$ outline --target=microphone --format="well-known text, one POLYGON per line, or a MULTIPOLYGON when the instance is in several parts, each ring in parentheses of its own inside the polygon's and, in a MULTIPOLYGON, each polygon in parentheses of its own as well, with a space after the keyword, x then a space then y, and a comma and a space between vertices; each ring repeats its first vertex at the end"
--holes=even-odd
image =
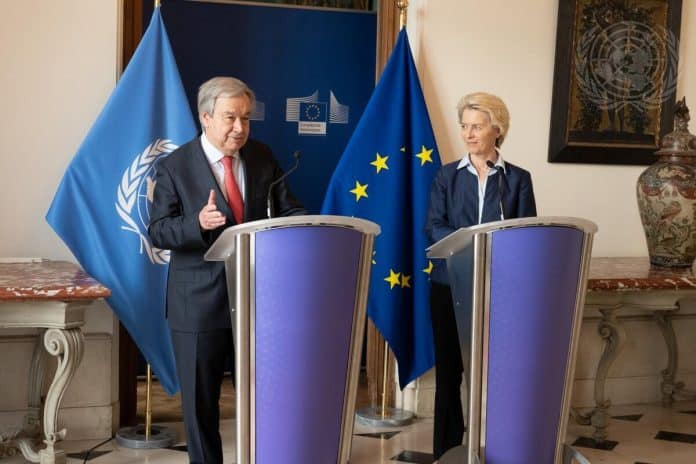
POLYGON ((489 169, 493 169, 497 171, 499 175, 498 178, 498 188, 499 202, 501 214, 501 218, 502 220, 506 219, 506 216, 503 203, 503 187, 505 183, 504 178, 505 175, 503 167, 496 167, 492 161, 488 160, 487 159, 486 163, 489 169))
POLYGON ((295 150, 292 155, 295 161, 293 166, 277 179, 270 184, 268 190, 266 206, 267 204, 267 217, 272 219, 273 205, 272 191, 275 186, 281 182, 290 174, 298 168, 301 155, 301 153, 299 150, 295 150))

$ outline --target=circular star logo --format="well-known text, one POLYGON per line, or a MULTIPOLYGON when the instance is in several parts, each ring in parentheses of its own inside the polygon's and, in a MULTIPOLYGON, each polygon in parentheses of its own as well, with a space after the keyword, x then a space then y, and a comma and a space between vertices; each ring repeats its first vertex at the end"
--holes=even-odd
POLYGON ((310 104, 305 107, 305 119, 307 120, 314 121, 318 120, 321 114, 321 110, 318 104, 310 104))

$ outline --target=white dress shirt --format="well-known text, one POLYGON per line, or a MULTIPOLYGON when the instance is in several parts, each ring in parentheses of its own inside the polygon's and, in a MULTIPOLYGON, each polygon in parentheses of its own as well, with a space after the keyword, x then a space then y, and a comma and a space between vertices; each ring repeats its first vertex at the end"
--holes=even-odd
MULTIPOLYGON (((483 209, 485 198, 486 184, 489 177, 498 172, 498 169, 502 169, 505 174, 505 164, 502 156, 499 150, 496 149, 498 156, 496 162, 494 163, 495 169, 489 169, 486 177, 481 183, 480 178, 477 182, 478 188, 478 223, 481 223, 483 209)), ((478 178, 478 173, 471 162, 470 155, 468 154, 461 159, 457 167, 457 169, 465 168, 478 178)))
MULTIPOLYGON (((201 144, 215 178, 226 200, 227 200, 227 194, 224 182, 224 166, 222 162, 223 153, 219 150, 209 141, 204 132, 201 136, 201 144)), ((245 175, 244 164, 239 155, 239 151, 232 155, 233 159, 233 171, 234 177, 241 194, 243 202, 245 199, 245 175)))

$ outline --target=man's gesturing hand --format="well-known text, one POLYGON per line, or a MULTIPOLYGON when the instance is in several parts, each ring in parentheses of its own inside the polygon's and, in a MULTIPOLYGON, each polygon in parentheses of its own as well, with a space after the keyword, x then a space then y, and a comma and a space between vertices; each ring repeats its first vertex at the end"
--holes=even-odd
POLYGON ((220 212, 218 210, 215 203, 215 191, 211 189, 210 192, 208 202, 201 210, 199 214, 199 221, 201 229, 206 230, 213 230, 225 224, 226 220, 225 216, 220 212))

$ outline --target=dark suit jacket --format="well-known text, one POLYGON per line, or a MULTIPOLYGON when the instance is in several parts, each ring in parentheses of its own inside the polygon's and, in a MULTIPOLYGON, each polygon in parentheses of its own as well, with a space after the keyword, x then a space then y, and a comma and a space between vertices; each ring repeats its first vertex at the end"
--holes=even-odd
MULTIPOLYGON (((429 207, 426 222, 426 233, 430 243, 434 243, 460 228, 478 224, 478 178, 465 168, 457 169, 459 160, 441 167, 433 181, 431 188, 429 207)), ((506 219, 536 216, 536 208, 530 172, 506 161, 505 165, 506 173, 504 179, 502 200, 506 219)), ((500 220, 501 216, 498 188, 500 173, 495 173, 487 179, 481 223, 500 220)), ((435 260, 431 280, 444 284, 448 284, 445 260, 435 260)))
MULTIPOLYGON (((180 147, 158 163, 156 169, 156 181, 148 231, 154 246, 171 251, 167 290, 167 318, 171 329, 181 331, 202 331, 231 327, 224 262, 205 262, 203 255, 225 229, 237 223, 214 176, 202 148, 199 136, 188 143, 180 147), (226 225, 212 231, 201 231, 198 217, 200 210, 206 205, 211 188, 215 190, 217 209, 227 217, 226 225)), ((266 218, 266 203, 269 185, 282 175, 282 170, 274 158, 269 147, 255 140, 249 140, 240 151, 245 171, 244 222, 266 218)), ((301 205, 290 193, 285 183, 281 182, 273 188, 274 208, 277 217, 305 213, 301 205)))

